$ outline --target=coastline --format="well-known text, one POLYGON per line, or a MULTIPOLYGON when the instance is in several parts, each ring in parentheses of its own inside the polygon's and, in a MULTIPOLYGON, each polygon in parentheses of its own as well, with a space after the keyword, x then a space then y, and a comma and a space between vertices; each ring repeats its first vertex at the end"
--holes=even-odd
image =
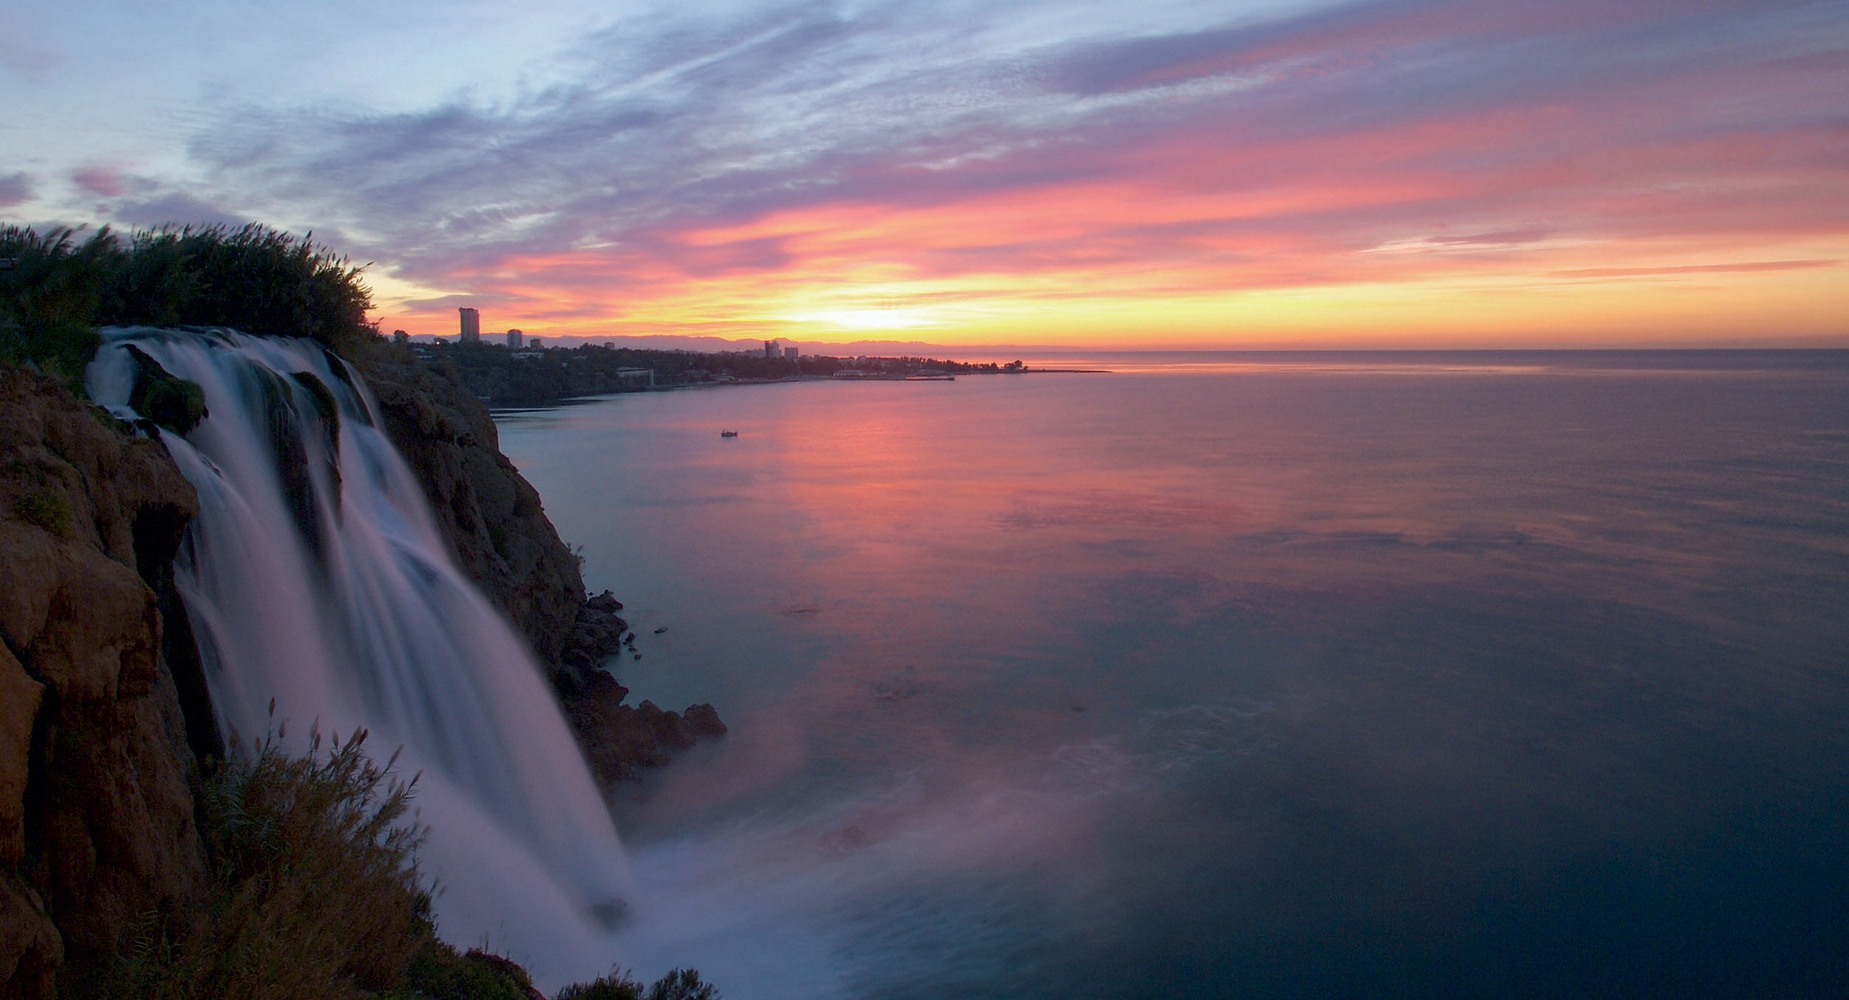
POLYGON ((769 384, 797 381, 947 381, 967 375, 1105 373, 1104 369, 1086 366, 1033 367, 1018 359, 1010 362, 964 362, 924 357, 854 357, 777 355, 742 352, 715 354, 581 345, 576 347, 518 350, 486 343, 400 345, 398 349, 463 385, 473 395, 496 410, 556 405, 572 399, 680 388, 769 384))

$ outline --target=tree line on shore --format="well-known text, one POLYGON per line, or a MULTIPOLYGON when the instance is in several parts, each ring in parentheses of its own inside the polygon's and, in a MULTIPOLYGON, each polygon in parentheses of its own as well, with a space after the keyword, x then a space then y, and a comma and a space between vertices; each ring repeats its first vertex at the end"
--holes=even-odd
POLYGON ((451 366, 460 381, 479 397, 493 404, 545 404, 572 397, 681 386, 738 382, 757 382, 860 374, 870 377, 985 374, 1025 371, 1020 361, 1005 364, 961 362, 921 357, 845 357, 814 355, 790 358, 758 351, 708 352, 622 347, 600 344, 518 350, 500 344, 442 342, 413 349, 437 364, 451 366))

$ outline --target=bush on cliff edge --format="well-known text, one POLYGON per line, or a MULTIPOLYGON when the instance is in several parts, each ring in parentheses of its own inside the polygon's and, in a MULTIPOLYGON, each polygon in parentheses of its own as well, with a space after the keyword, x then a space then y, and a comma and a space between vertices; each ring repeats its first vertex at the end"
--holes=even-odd
POLYGON ((190 927, 150 927, 100 986, 99 995, 174 1000, 245 997, 275 1000, 354 997, 404 988, 413 959, 434 944, 429 895, 420 885, 414 854, 423 832, 407 820, 412 783, 393 779, 390 761, 382 768, 364 753, 364 731, 323 751, 317 734, 306 756, 290 757, 269 737, 248 753, 238 749, 209 776, 202 805, 203 827, 213 865, 211 898, 190 927))
POLYGON ((114 264, 115 246, 105 232, 78 244, 71 229, 59 229, 43 234, 16 226, 0 226, 0 361, 31 362, 46 371, 77 381, 100 341, 95 329, 102 293, 114 264))
POLYGON ((166 227, 133 233, 125 241, 106 227, 80 242, 74 229, 56 228, 43 233, 14 225, 0 226, 0 360, 31 363, 75 380, 99 344, 95 328, 103 325, 224 326, 259 335, 306 337, 345 355, 378 335, 365 321, 372 297, 361 276, 365 268, 312 241, 255 224, 243 226, 166 227))
MULTIPOLYGON (((363 729, 344 742, 332 736, 325 752, 317 732, 305 756, 291 756, 270 736, 246 752, 234 739, 231 758, 210 769, 201 803, 202 825, 213 867, 210 898, 188 927, 163 926, 151 918, 141 935, 89 991, 93 997, 156 1000, 528 1000, 537 995, 525 971, 512 961, 474 949, 462 953, 438 939, 415 856, 425 831, 408 818, 415 781, 399 781, 393 773, 396 755, 381 767, 366 754, 363 729)), ((620 974, 564 988, 560 998, 631 1000, 719 1000, 720 994, 693 970, 677 969, 647 988, 620 974)))
POLYGON ((696 970, 676 968, 647 988, 638 981, 619 971, 591 982, 569 986, 559 992, 555 1000, 721 1000, 721 995, 715 987, 702 981, 696 970))

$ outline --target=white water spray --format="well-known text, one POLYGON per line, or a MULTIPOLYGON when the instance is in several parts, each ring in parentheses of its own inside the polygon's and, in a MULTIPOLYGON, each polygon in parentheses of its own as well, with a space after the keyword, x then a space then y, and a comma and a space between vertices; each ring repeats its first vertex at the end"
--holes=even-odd
POLYGON ((176 581, 195 628, 220 726, 253 739, 271 726, 270 700, 299 752, 311 724, 344 737, 363 727, 378 756, 401 746, 400 770, 420 773, 415 801, 430 832, 420 863, 440 885, 435 907, 442 935, 461 946, 484 944, 526 964, 543 983, 589 978, 611 968, 611 937, 603 926, 632 894, 624 853, 597 789, 530 652, 451 561, 417 482, 380 429, 363 383, 344 363, 310 342, 249 337, 235 332, 113 328, 87 373, 91 397, 125 417, 138 366, 127 345, 143 351, 171 373, 202 385, 210 415, 185 437, 163 435, 168 450, 200 495, 201 509, 176 562, 176 581))

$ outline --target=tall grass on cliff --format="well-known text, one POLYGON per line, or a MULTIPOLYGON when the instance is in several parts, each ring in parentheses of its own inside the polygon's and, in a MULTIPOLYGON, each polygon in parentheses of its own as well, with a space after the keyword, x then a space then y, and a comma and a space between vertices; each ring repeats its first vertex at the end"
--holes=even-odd
POLYGON ((172 1000, 243 997, 276 1000, 362 997, 406 988, 413 961, 434 944, 429 895, 421 885, 414 855, 423 833, 409 818, 413 783, 395 779, 390 760, 382 767, 365 754, 363 730, 342 743, 335 737, 324 752, 317 733, 306 756, 291 757, 269 737, 248 751, 236 749, 209 777, 202 804, 203 828, 213 865, 210 900, 189 927, 151 928, 101 986, 100 995, 172 1000))
POLYGON ((573 984, 562 989, 554 1000, 722 1000, 722 994, 713 986, 702 981, 697 970, 676 968, 648 987, 620 971, 587 983, 573 984))
POLYGON ((95 328, 102 325, 229 326, 254 334, 311 338, 343 354, 378 335, 365 319, 372 297, 362 278, 364 267, 312 240, 312 234, 301 238, 256 224, 242 226, 167 227, 135 232, 125 239, 105 227, 84 240, 68 227, 39 231, 14 225, 0 226, 0 361, 29 362, 75 380, 97 346, 95 328))
POLYGON ((116 246, 105 231, 79 243, 70 229, 55 229, 44 234, 14 226, 0 227, 0 362, 33 362, 46 371, 77 380, 99 343, 96 318, 116 260, 116 246))
MULTIPOLYGON (((462 952, 438 939, 416 854, 425 834, 410 812, 415 783, 394 776, 395 755, 382 766, 367 756, 363 729, 344 742, 312 733, 307 754, 293 757, 271 736, 248 749, 234 741, 230 759, 211 766, 200 806, 201 823, 213 869, 207 904, 185 924, 163 924, 151 917, 136 941, 84 992, 99 1000, 528 1000, 537 995, 525 970, 512 962, 477 949, 462 952)), ((676 969, 647 988, 620 973, 563 988, 562 1000, 720 1000, 720 993, 690 969, 676 969)))

